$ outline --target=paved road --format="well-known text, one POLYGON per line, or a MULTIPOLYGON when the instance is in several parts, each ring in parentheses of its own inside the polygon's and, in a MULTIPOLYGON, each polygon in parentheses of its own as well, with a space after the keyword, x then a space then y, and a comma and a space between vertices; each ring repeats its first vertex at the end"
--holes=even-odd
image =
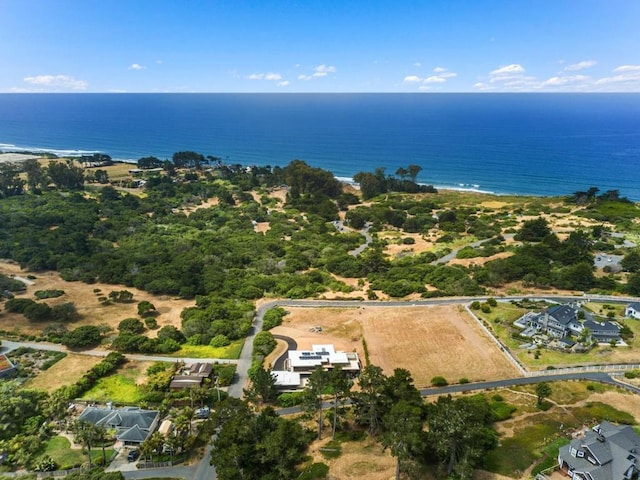
MULTIPOLYGON (((453 251, 446 255, 430 263, 433 265, 438 265, 445 264, 452 260, 456 258, 458 252, 463 248, 470 247, 475 248, 480 246, 486 242, 487 242, 491 239, 483 239, 453 250, 453 251)), ((504 236, 505 240, 514 238, 514 234, 506 234, 504 236)))
MULTIPOLYGON (((6 340, 2 340, 2 344, 0 351, 7 352, 20 347, 25 347, 48 351, 53 351, 100 357, 106 357, 111 351, 101 349, 81 350, 75 350, 69 349, 63 345, 45 342, 18 342, 6 340)), ((136 361, 159 361, 175 363, 176 362, 195 363, 199 362, 218 363, 230 363, 237 364, 239 360, 231 359, 207 358, 196 358, 176 357, 147 355, 129 354, 125 354, 125 358, 136 361)))
POLYGON ((274 335, 274 339, 285 341, 287 344, 287 350, 278 358, 273 363, 272 370, 284 370, 284 364, 286 359, 286 355, 289 350, 297 350, 297 342, 291 338, 286 336, 280 335, 274 335))

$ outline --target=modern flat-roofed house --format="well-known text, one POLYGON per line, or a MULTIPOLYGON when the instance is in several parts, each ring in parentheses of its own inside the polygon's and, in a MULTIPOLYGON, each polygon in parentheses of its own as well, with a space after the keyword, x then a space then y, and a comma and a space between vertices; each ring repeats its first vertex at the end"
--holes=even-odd
POLYGON ((604 421, 591 430, 587 430, 581 438, 575 438, 567 445, 560 448, 558 458, 559 468, 573 480, 630 480, 638 478, 640 471, 640 437, 631 426, 624 425, 618 426, 606 421, 604 421))
POLYGON ((275 385, 277 389, 284 392, 289 391, 295 391, 303 388, 302 378, 300 372, 280 371, 272 371, 271 373, 275 379, 275 385))
POLYGON ((159 411, 153 410, 146 410, 135 407, 126 407, 122 409, 115 409, 95 407, 90 407, 86 408, 78 418, 79 421, 84 421, 98 426, 102 426, 116 430, 116 438, 121 441, 126 445, 138 445, 145 441, 154 431, 158 425, 159 417, 159 411))
POLYGON ((350 376, 355 377, 360 371, 361 367, 359 358, 357 352, 348 352, 336 351, 333 345, 327 344, 325 345, 312 345, 312 350, 289 350, 287 354, 287 358, 284 362, 284 370, 275 370, 271 372, 275 379, 275 384, 278 389, 282 391, 293 391, 298 390, 304 387, 308 378, 318 366, 328 371, 340 366, 343 372, 350 376))
POLYGON ((17 368, 9 359, 6 355, 0 353, 0 378, 9 378, 13 376, 17 373, 17 368))
POLYGON ((316 367, 320 366, 326 370, 331 370, 339 365, 345 373, 358 374, 360 370, 360 362, 357 353, 353 352, 336 352, 333 345, 328 344, 326 345, 312 345, 312 350, 289 350, 288 355, 288 359, 284 362, 287 369, 294 372, 306 373, 310 374, 316 367))
POLYGON ((637 319, 640 319, 640 302, 633 302, 628 305, 625 310, 625 316, 637 319))

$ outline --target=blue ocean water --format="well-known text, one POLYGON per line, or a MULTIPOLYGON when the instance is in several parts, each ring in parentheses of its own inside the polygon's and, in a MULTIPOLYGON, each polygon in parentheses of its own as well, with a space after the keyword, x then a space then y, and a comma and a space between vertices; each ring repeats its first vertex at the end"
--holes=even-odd
POLYGON ((613 189, 636 201, 640 200, 640 100, 639 94, 6 94, 0 95, 0 150, 39 149, 64 153, 101 151, 117 159, 133 161, 148 154, 167 159, 176 151, 187 150, 218 156, 233 164, 284 165, 296 158, 331 171, 338 177, 350 178, 355 173, 383 167, 391 174, 399 167, 417 163, 424 168, 417 180, 440 187, 473 189, 497 193, 560 195, 597 186, 603 191, 613 189))

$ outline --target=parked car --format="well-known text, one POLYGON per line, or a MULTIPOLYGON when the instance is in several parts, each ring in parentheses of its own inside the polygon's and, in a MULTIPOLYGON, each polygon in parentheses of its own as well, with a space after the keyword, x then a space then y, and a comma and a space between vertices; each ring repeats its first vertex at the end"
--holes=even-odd
POLYGON ((137 460, 138 459, 140 455, 140 451, 138 450, 133 450, 129 452, 127 458, 129 462, 133 462, 137 460))

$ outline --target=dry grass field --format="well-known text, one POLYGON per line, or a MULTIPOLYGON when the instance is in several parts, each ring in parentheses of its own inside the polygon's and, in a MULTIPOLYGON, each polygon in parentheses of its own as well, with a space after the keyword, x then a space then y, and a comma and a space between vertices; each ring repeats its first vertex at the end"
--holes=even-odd
POLYGON ((44 390, 50 393, 61 387, 73 384, 96 364, 103 360, 101 357, 93 357, 85 355, 73 354, 68 354, 66 357, 57 362, 47 370, 28 380, 24 387, 44 390))
MULTIPOLYGON (((42 300, 52 306, 60 303, 73 302, 82 318, 69 326, 74 328, 83 325, 94 325, 107 324, 115 329, 120 321, 126 318, 137 317, 137 304, 144 299, 154 304, 159 315, 157 317, 158 326, 173 325, 180 328, 181 324, 180 314, 183 309, 189 306, 193 306, 196 302, 164 296, 153 296, 146 292, 133 288, 96 283, 91 285, 81 282, 67 282, 61 279, 57 272, 38 272, 25 292, 18 297, 35 299, 34 292, 38 290, 48 290, 57 289, 62 290, 66 293, 58 298, 42 300), (105 306, 97 299, 102 296, 106 297, 112 291, 126 290, 134 293, 133 302, 129 303, 115 303, 105 306)), ((30 322, 21 314, 16 314, 4 311, 0 317, 0 330, 16 331, 23 334, 38 334, 47 324, 40 322, 30 322)), ((8 261, 0 261, 0 273, 10 276, 26 278, 27 273, 22 271, 16 263, 8 261)), ((148 332, 151 337, 157 330, 148 332)))
POLYGON ((300 349, 310 348, 314 344, 333 343, 337 349, 357 352, 363 358, 362 338, 366 339, 371 363, 381 366, 388 375, 396 368, 404 368, 410 371, 418 387, 427 387, 434 376, 441 375, 453 383, 464 377, 472 381, 488 380, 518 376, 518 372, 499 349, 472 318, 458 306, 391 308, 386 307, 332 308, 286 308, 291 313, 285 317, 282 325, 273 329, 272 333, 288 336, 296 340, 300 349), (323 332, 317 334, 309 330, 316 326, 322 326, 323 332))

